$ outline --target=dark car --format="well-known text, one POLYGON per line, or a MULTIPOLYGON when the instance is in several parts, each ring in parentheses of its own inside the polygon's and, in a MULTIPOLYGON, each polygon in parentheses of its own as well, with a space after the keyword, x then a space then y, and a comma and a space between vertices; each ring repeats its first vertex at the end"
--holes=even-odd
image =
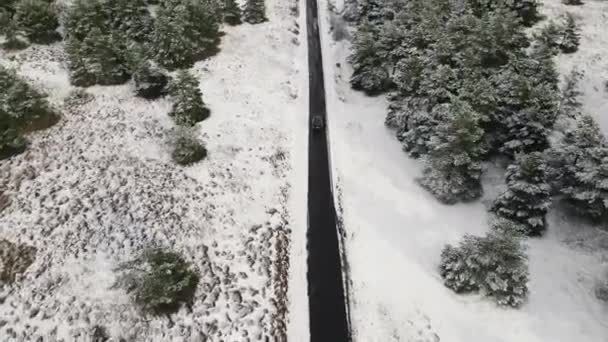
POLYGON ((319 131, 323 130, 324 126, 324 120, 322 116, 320 115, 315 115, 314 117, 313 115, 311 122, 311 126, 314 131, 319 131))

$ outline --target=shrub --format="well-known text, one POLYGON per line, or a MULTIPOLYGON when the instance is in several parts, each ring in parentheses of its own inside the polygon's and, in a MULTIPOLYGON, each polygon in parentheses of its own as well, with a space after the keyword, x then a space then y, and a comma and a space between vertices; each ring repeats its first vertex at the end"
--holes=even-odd
POLYGON ((122 265, 119 269, 127 271, 119 279, 116 286, 125 288, 127 292, 131 294, 135 304, 146 314, 157 315, 168 315, 176 312, 183 304, 191 305, 200 278, 191 268, 190 264, 179 254, 159 249, 153 249, 146 251, 136 259, 122 265))
POLYGON ((265 0, 246 0, 245 9, 244 7, 243 15, 244 21, 251 24, 258 24, 267 21, 265 10, 265 0))
POLYGON ((46 0, 20 0, 16 5, 16 10, 14 19, 18 26, 23 29, 30 41, 37 43, 49 43, 54 41, 60 39, 60 34, 56 31, 59 26, 58 16, 53 9, 53 5, 46 0))
POLYGON ((527 295, 528 271, 527 258, 524 252, 524 248, 519 238, 506 234, 492 232, 483 237, 478 237, 466 234, 458 247, 448 245, 442 250, 440 272, 446 286, 458 293, 463 293, 480 291, 487 296, 492 298, 500 305, 517 307, 523 303, 527 295))
POLYGON ((178 164, 183 166, 192 164, 204 159, 207 155, 207 151, 204 145, 196 138, 191 130, 187 129, 180 129, 173 139, 172 144, 173 150, 171 154, 173 160, 178 164))
POLYGON ((175 121, 178 125, 187 126, 192 126, 198 122, 202 121, 209 117, 210 111, 205 105, 202 98, 202 94, 199 88, 199 82, 193 75, 186 71, 180 71, 170 88, 170 93, 174 101, 173 108, 169 114, 175 121))
POLYGON ((148 99, 155 99, 165 95, 169 79, 165 73, 148 61, 145 61, 138 66, 133 75, 137 96, 139 96, 148 99))

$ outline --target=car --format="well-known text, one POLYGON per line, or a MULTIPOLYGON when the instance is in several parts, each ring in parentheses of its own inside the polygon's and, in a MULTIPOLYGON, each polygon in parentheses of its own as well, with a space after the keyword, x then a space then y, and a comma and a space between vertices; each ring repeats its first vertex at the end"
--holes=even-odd
POLYGON ((324 118, 320 115, 314 115, 312 118, 311 122, 311 126, 314 131, 319 131, 323 130, 324 126, 324 118))

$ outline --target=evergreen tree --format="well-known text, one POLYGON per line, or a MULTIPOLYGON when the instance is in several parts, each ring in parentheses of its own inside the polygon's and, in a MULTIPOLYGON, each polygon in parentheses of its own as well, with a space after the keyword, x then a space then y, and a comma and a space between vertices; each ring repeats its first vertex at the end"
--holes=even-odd
POLYGON ((369 22, 365 22, 358 27, 353 43, 353 54, 348 58, 353 67, 353 72, 350 82, 353 89, 362 90, 370 94, 375 94, 380 93, 386 90, 390 87, 390 75, 379 52, 377 41, 377 31, 369 22))
POLYGON ((21 50, 26 48, 30 45, 24 33, 13 20, 8 25, 5 30, 6 38, 5 42, 2 45, 2 47, 8 50, 21 50))
POLYGON ((521 18, 524 25, 529 27, 541 19, 539 12, 539 2, 536 0, 511 0, 511 7, 518 15, 521 18))
POLYGON ((243 13, 243 18, 245 22, 252 24, 258 24, 264 22, 268 20, 266 17, 265 0, 247 0, 245 6, 243 13))
POLYGON ((567 53, 573 53, 577 51, 580 43, 580 37, 578 28, 574 16, 569 12, 566 17, 562 37, 560 44, 560 48, 562 52, 567 53))
POLYGON ((527 297, 529 273, 525 248, 518 237, 510 234, 505 234, 498 232, 492 232, 483 237, 478 237, 466 234, 459 246, 446 245, 441 254, 440 273, 446 286, 458 293, 464 293, 482 291, 487 296, 492 298, 500 305, 519 307, 527 297))
POLYGON ((509 166, 506 173, 507 183, 507 191, 500 195, 493 204, 492 211, 499 216, 519 223, 525 226, 525 234, 532 236, 539 236, 546 228, 546 221, 545 216, 549 207, 551 202, 550 193, 550 187, 547 181, 545 172, 546 166, 544 162, 543 155, 539 152, 535 152, 530 154, 517 156, 515 164, 509 166))
POLYGON ((147 40, 152 31, 152 18, 148 10, 148 5, 145 0, 107 0, 104 6, 108 14, 109 27, 114 31, 124 33, 128 39, 138 42, 143 42, 147 40))
POLYGON ((180 71, 177 78, 171 86, 170 92, 174 102, 173 108, 169 114, 175 121, 178 125, 185 126, 192 126, 198 122, 202 121, 209 117, 210 111, 205 105, 202 98, 202 94, 199 87, 199 82, 193 75, 186 71, 180 71))
POLYGON ((164 95, 168 84, 168 77, 157 67, 149 61, 146 60, 141 62, 134 72, 133 77, 135 83, 136 95, 148 99, 155 99, 164 95))
POLYGON ((579 100, 581 93, 578 87, 578 83, 582 75, 580 72, 575 69, 573 69, 570 74, 566 76, 563 88, 561 94, 561 98, 559 108, 560 115, 564 117, 574 119, 580 116, 582 104, 579 100))
POLYGON ((442 104, 434 107, 430 113, 421 108, 411 108, 411 113, 408 115, 406 125, 398 132, 398 137, 402 144, 404 150, 413 158, 418 158, 427 155, 432 147, 430 145, 431 138, 436 134, 437 125, 450 115, 449 111, 450 109, 450 104, 442 104))
POLYGON ((239 6, 235 0, 224 0, 223 14, 224 22, 230 25, 237 25, 241 24, 241 14, 242 16, 241 10, 239 6))
POLYGON ((458 99, 452 99, 449 110, 450 114, 437 126, 435 135, 429 140, 430 151, 426 161, 426 166, 423 176, 419 181, 422 186, 428 190, 443 203, 451 204, 461 201, 471 201, 480 197, 482 193, 480 181, 481 172, 480 157, 482 153, 480 142, 484 131, 480 127, 480 116, 465 102, 458 99))
POLYGON ((575 211, 582 216, 598 221, 605 217, 608 212, 608 145, 597 124, 590 116, 582 116, 577 122, 577 127, 566 132, 561 142, 550 151, 550 177, 554 185, 565 197, 566 202, 570 204, 575 211))
POLYGON ((67 38, 81 42, 85 39, 94 28, 96 28, 102 32, 108 32, 110 25, 110 21, 108 8, 99 0, 74 0, 69 6, 63 23, 65 27, 65 33, 67 38))
POLYGON ((535 35, 535 48, 541 50, 549 50, 551 55, 555 55, 558 53, 558 49, 562 40, 563 32, 562 34, 563 28, 559 27, 554 21, 550 21, 539 33, 535 35))
POLYGON ((104 85, 110 85, 121 84, 127 81, 130 76, 126 58, 123 56, 124 52, 124 47, 118 39, 113 35, 105 35, 97 28, 93 28, 82 42, 73 37, 68 38, 66 45, 66 50, 68 53, 68 68, 70 72, 70 77, 74 85, 81 86, 90 86, 95 84, 104 85))
POLYGON ((49 1, 45 0, 20 0, 15 6, 15 14, 13 19, 16 23, 25 33, 29 40, 35 43, 48 43, 61 38, 56 30, 59 26, 58 17, 49 1))
POLYGON ((196 61, 211 55, 216 51, 219 38, 219 26, 216 5, 211 1, 173 0, 167 0, 164 6, 159 8, 155 22, 152 45, 155 50, 155 59, 161 65, 169 69, 189 67, 196 61))

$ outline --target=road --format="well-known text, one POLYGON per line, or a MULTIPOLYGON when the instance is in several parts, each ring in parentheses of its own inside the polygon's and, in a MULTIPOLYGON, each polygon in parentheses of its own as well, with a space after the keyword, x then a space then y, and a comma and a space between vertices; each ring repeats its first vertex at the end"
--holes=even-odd
MULTIPOLYGON (((350 342, 350 331, 348 324, 338 238, 336 212, 333 198, 328 147, 327 130, 315 131, 311 129, 309 135, 308 229, 307 233, 308 265, 308 282, 311 342, 350 342)), ((308 39, 310 119, 314 115, 321 115, 324 119, 327 117, 322 56, 318 24, 318 9, 316 0, 307 0, 307 29, 308 39)))

